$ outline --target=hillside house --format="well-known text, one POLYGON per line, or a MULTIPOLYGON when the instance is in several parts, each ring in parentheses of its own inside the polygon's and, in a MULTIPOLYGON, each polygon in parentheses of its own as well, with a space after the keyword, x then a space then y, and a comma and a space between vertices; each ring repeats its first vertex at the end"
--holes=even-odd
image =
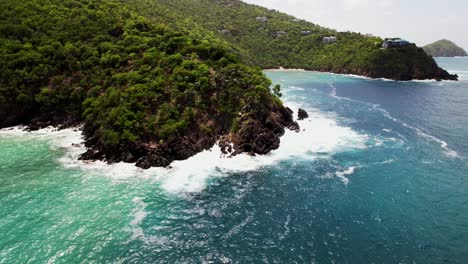
POLYGON ((312 32, 308 30, 306 31, 301 31, 301 35, 306 36, 308 36, 312 34, 312 32))
POLYGON ((266 17, 256 17, 256 21, 259 22, 267 22, 268 20, 268 18, 266 17))
POLYGON ((273 31, 272 33, 273 37, 277 38, 282 37, 287 35, 287 32, 285 31, 273 31))
POLYGON ((410 45, 410 42, 406 40, 399 38, 392 38, 390 39, 385 39, 382 45, 382 48, 387 49, 389 48, 402 47, 410 45))
POLYGON ((330 44, 335 43, 337 42, 337 38, 334 36, 330 36, 328 37, 324 37, 322 41, 325 44, 330 44))
POLYGON ((224 29, 222 30, 219 31, 219 32, 226 36, 231 35, 232 35, 232 32, 230 30, 224 29))

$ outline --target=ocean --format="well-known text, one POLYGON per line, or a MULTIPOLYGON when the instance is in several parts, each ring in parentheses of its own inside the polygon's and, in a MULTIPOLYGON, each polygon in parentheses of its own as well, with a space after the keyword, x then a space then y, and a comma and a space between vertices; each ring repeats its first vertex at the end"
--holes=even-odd
POLYGON ((76 160, 83 148, 79 129, 56 130, 52 128, 29 133, 18 127, 0 130, 0 263, 426 263, 468 263, 468 58, 438 58, 440 66, 460 75, 460 82, 413 81, 398 82, 324 73, 293 71, 266 71, 267 76, 281 85, 285 104, 295 110, 302 108, 309 112, 310 118, 300 122, 301 133, 288 131, 281 141, 281 147, 269 155, 253 157, 242 155, 232 158, 223 157, 218 148, 203 152, 188 160, 175 162, 172 169, 156 168, 144 171, 130 164, 108 165, 102 162, 87 163, 76 160))

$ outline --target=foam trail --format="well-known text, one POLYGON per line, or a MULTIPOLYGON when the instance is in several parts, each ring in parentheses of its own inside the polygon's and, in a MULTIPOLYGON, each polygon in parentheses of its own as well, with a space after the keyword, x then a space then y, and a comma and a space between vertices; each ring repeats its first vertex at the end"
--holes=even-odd
POLYGON ((348 101, 352 101, 360 103, 364 103, 359 101, 358 101, 345 97, 343 97, 337 96, 337 92, 336 87, 333 83, 329 83, 330 88, 331 86, 331 91, 329 95, 334 98, 348 101))
POLYGON ((301 87, 295 86, 288 86, 288 91, 304 91, 305 89, 301 87))
POLYGON ((383 112, 384 116, 391 120, 400 124, 407 128, 411 129, 416 132, 419 136, 423 137, 439 144, 440 144, 441 147, 443 151, 448 157, 459 158, 461 158, 460 157, 457 152, 448 147, 448 143, 436 137, 429 134, 423 132, 423 131, 416 127, 414 127, 402 121, 397 119, 390 115, 390 114, 387 110, 377 107, 379 106, 374 106, 373 108, 378 111, 383 112))
POLYGON ((139 197, 134 197, 132 200, 132 201, 136 206, 134 210, 133 211, 134 215, 134 219, 131 221, 131 225, 133 226, 137 226, 141 224, 148 214, 149 213, 145 211, 145 209, 147 206, 147 204, 139 197))
POLYGON ((227 240, 228 239, 234 235, 240 232, 244 226, 245 226, 252 221, 253 217, 254 216, 250 215, 245 219, 240 223, 241 224, 236 225, 232 228, 225 234, 222 237, 223 240, 227 240))
POLYGON ((291 219, 291 215, 288 214, 286 218, 286 220, 283 226, 284 230, 285 229, 284 233, 279 236, 279 240, 283 240, 288 236, 290 232, 290 228, 289 226, 291 219))
POLYGON ((341 171, 338 171, 334 174, 339 178, 340 178, 345 185, 348 185, 350 181, 348 177, 345 176, 350 175, 354 173, 357 168, 359 168, 359 166, 353 166, 355 167, 350 167, 345 170, 341 171))
MULTIPOLYGON (((364 104, 369 105, 375 110, 383 113, 385 117, 406 127, 415 131, 420 136, 430 140, 439 144, 445 154, 449 157, 456 158, 460 158, 457 152, 448 147, 448 143, 436 137, 429 134, 425 133, 420 129, 407 124, 404 122, 397 119, 390 115, 388 111, 379 107, 378 105, 374 105, 366 102, 359 101, 344 97, 336 96, 336 88, 331 82, 329 85, 332 89, 329 95, 335 98, 343 100, 352 101, 364 104)), ((390 132, 388 129, 386 132, 390 132)))

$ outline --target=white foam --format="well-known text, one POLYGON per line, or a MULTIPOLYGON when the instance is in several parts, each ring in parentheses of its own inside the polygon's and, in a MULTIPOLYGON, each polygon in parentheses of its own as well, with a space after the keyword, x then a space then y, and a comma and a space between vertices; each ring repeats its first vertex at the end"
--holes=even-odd
MULTIPOLYGON (((118 182, 132 178, 141 178, 153 180, 169 193, 184 193, 199 192, 205 189, 210 178, 226 176, 231 173, 252 171, 269 166, 273 166, 281 161, 293 158, 312 159, 318 156, 329 155, 343 151, 366 148, 368 136, 359 134, 348 127, 342 126, 332 117, 313 109, 305 109, 309 114, 310 118, 299 122, 301 129, 299 133, 287 130, 281 141, 280 148, 267 155, 254 157, 244 154, 230 158, 224 157, 218 146, 214 146, 211 150, 202 152, 184 161, 174 161, 170 168, 152 168, 148 170, 141 169, 132 164, 122 163, 110 164, 100 161, 92 162, 78 161, 79 155, 85 152, 82 135, 78 129, 67 129, 58 131, 52 128, 45 129, 33 132, 26 132, 20 127, 0 130, 0 135, 12 135, 16 137, 37 137, 50 141, 51 148, 64 150, 64 154, 59 160, 64 167, 71 168, 78 168, 87 172, 86 175, 110 177, 113 181, 118 182)), ((287 105, 297 112, 299 106, 290 101, 287 105)))
POLYGON ((358 166, 353 166, 344 170, 335 172, 335 175, 339 178, 340 178, 342 182, 346 185, 348 185, 350 181, 348 177, 345 176, 349 175, 354 174, 355 170, 360 167, 358 166))
POLYGON ((464 81, 468 80, 468 71, 464 71, 454 70, 455 71, 450 71, 450 73, 455 74, 457 74, 459 78, 460 81, 464 81))
POLYGON ((153 236, 145 234, 145 233, 141 224, 148 215, 150 213, 146 211, 147 204, 139 197, 134 197, 132 200, 135 206, 132 212, 133 219, 130 223, 130 227, 126 230, 131 233, 130 240, 140 240, 146 244, 150 244, 154 245, 156 244, 162 246, 168 242, 168 238, 164 237, 153 236))
POLYGON ((266 72, 306 72, 306 70, 299 68, 286 68, 280 67, 276 69, 275 68, 271 69, 266 69, 262 71, 266 72))
POLYGON ((358 134, 347 127, 339 126, 336 121, 328 118, 318 112, 309 111, 310 118, 304 121, 300 121, 301 132, 297 133, 292 131, 287 130, 285 134, 281 139, 281 145, 279 149, 274 151, 268 155, 252 157, 248 155, 243 154, 230 158, 225 158, 217 145, 209 151, 204 151, 185 161, 177 161, 172 164, 173 169, 167 170, 156 168, 149 169, 147 173, 159 174, 162 186, 165 190, 173 193, 182 192, 198 192, 203 190, 206 186, 207 180, 212 177, 218 177, 227 175, 228 173, 252 171, 263 167, 276 165, 280 161, 295 157, 303 159, 313 159, 319 154, 325 153, 330 154, 356 148, 366 148, 367 136, 358 134))
POLYGON ((223 241, 228 239, 234 235, 239 233, 242 229, 245 226, 252 221, 253 217, 254 216, 250 215, 240 223, 231 228, 227 233, 222 236, 223 241))
POLYGON ((283 226, 284 230, 284 232, 279 236, 279 240, 283 240, 288 236, 290 232, 290 228, 289 225, 291 220, 291 216, 288 214, 286 218, 286 220, 283 226))
POLYGON ((337 99, 344 100, 348 101, 355 102, 363 104, 370 104, 368 103, 352 99, 345 97, 337 96, 336 86, 332 83, 329 83, 330 88, 331 86, 330 96, 337 99))
POLYGON ((390 160, 386 160, 382 162, 376 163, 379 164, 388 164, 393 163, 396 161, 393 159, 388 159, 390 160))
POLYGON ((16 127, 12 127, 0 129, 0 136, 5 136, 3 137, 9 136, 13 136, 15 137, 29 135, 34 135, 38 136, 42 135, 44 136, 48 136, 52 133, 64 132, 63 131, 65 130, 60 130, 54 127, 49 127, 34 131, 31 132, 26 130, 27 126, 14 126, 16 127))
POLYGON ((83 144, 83 139, 80 127, 71 128, 60 130, 53 127, 49 127, 35 131, 26 131, 24 126, 17 126, 15 127, 0 129, 0 137, 6 138, 7 137, 13 137, 17 139, 37 139, 46 141, 50 143, 51 149, 56 150, 63 150, 67 153, 60 159, 63 163, 75 163, 81 153, 85 152, 85 148, 83 144))
POLYGON ((139 226, 146 217, 148 214, 149 213, 145 211, 145 209, 147 206, 147 204, 139 197, 134 197, 132 200, 132 201, 136 206, 134 210, 133 211, 133 215, 134 217, 130 224, 133 226, 139 226))
POLYGON ((304 91, 305 89, 301 87, 293 86, 288 86, 287 89, 287 91, 304 91))
POLYGON ((375 141, 375 145, 373 145, 379 147, 383 145, 384 141, 380 139, 376 139, 375 141))

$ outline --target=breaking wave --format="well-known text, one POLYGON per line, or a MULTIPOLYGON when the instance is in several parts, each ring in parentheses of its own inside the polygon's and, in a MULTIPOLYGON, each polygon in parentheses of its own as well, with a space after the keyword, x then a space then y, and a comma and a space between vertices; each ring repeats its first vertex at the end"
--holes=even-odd
MULTIPOLYGON (((81 132, 78 128, 59 130, 49 128, 33 132, 24 132, 24 128, 18 127, 8 130, 1 130, 0 135, 11 135, 23 137, 36 137, 49 141, 52 149, 64 151, 58 162, 68 168, 78 168, 85 171, 91 175, 102 175, 110 178, 114 181, 120 181, 132 178, 142 178, 156 181, 168 193, 190 193, 199 192, 205 189, 210 178, 227 176, 231 173, 253 171, 257 170, 263 167, 274 166, 279 162, 293 158, 310 159, 349 150, 366 148, 368 136, 357 133, 350 128, 339 124, 335 119, 315 109, 304 109, 309 112, 309 119, 299 122, 301 129, 299 133, 287 130, 281 141, 280 148, 267 155, 254 157, 244 154, 229 158, 222 154, 218 145, 207 151, 202 152, 184 161, 174 161, 170 168, 152 168, 148 170, 140 169, 133 164, 123 163, 110 164, 100 161, 93 162, 79 161, 78 156, 85 151, 81 132)), ((291 101, 288 106, 297 112, 299 106, 291 101)))
MULTIPOLYGON (((344 97, 337 96, 336 88, 332 82, 329 85, 331 89, 330 96, 340 100, 352 101, 370 106, 374 110, 380 112, 387 118, 409 129, 414 131, 419 136, 436 143, 440 145, 442 150, 446 156, 454 158, 460 158, 457 152, 449 147, 448 143, 434 136, 424 132, 420 129, 416 127, 410 125, 398 119, 393 117, 388 111, 375 104, 372 104, 344 97)), ((386 132, 393 132, 387 129, 382 131, 386 132)), ((405 137, 398 133, 402 138, 406 138, 405 137)))
POLYGON ((420 129, 416 127, 409 125, 406 123, 398 119, 393 117, 387 110, 381 108, 377 105, 374 105, 372 109, 382 112, 385 117, 395 122, 400 124, 405 127, 414 131, 415 131, 418 136, 425 138, 433 142, 440 144, 442 150, 446 156, 454 158, 460 158, 460 157, 457 152, 449 147, 447 142, 444 141, 432 135, 428 134, 424 132, 420 129))

